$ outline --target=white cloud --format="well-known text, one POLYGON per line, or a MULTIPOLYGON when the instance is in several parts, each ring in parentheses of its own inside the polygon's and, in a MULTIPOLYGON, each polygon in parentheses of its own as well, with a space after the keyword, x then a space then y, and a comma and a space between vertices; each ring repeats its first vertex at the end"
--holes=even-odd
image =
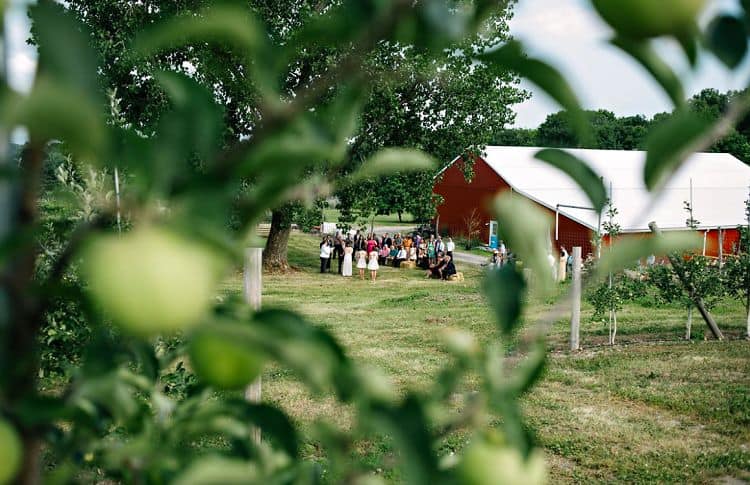
MULTIPOLYGON (((586 0, 521 0, 510 26, 514 36, 526 44, 530 53, 548 61, 560 69, 576 89, 583 105, 589 109, 609 109, 619 115, 643 114, 650 116, 659 112, 672 110, 669 99, 663 92, 645 73, 641 67, 607 42, 612 32, 598 17, 586 0)), ((708 54, 701 55, 697 69, 691 72, 677 46, 671 41, 658 41, 657 49, 682 77, 689 96, 709 86, 720 90, 739 89, 745 86, 750 75, 750 63, 746 62, 742 69, 734 73, 728 71, 718 61, 708 54)), ((558 106, 535 88, 524 83, 523 87, 533 92, 533 98, 517 107, 516 126, 537 127, 548 114, 559 110, 558 106)), ((734 0, 713 0, 706 9, 704 19, 710 18, 718 12, 736 10, 734 0)))

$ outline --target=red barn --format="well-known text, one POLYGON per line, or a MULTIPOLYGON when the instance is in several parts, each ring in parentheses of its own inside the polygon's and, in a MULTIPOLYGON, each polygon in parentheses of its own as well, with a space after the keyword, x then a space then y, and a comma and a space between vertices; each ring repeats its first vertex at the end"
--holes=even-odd
MULTIPOLYGON (((724 254, 733 252, 739 239, 738 226, 747 224, 744 201, 750 197, 750 168, 730 154, 698 153, 690 157, 670 181, 654 204, 650 204, 651 196, 642 180, 646 152, 572 149, 567 151, 584 161, 602 177, 618 214, 613 221, 621 226, 621 233, 635 235, 649 233, 648 222, 655 221, 662 230, 686 230, 685 202, 692 201, 694 219, 698 220, 698 228, 704 235, 704 254, 716 257, 720 253, 719 240, 724 254)), ((482 157, 476 156, 471 180, 467 181, 464 175, 464 162, 459 156, 437 176, 434 191, 444 198, 438 209, 437 223, 440 231, 458 235, 467 233, 467 221, 474 213, 482 232, 482 240, 489 243, 492 231, 498 227, 488 211, 489 201, 501 191, 510 191, 531 200, 551 214, 550 236, 557 246, 582 246, 584 255, 592 251, 592 242, 606 215, 594 211, 586 195, 565 173, 533 157, 541 148, 488 146, 482 157)))

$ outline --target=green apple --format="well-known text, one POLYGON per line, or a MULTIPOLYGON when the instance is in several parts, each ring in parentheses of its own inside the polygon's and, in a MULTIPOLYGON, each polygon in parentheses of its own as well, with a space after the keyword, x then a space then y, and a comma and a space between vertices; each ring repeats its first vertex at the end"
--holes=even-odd
POLYGON ((240 389, 253 381, 261 374, 265 358, 262 352, 244 346, 226 337, 205 331, 194 335, 190 343, 189 352, 191 362, 193 369, 200 378, 215 387, 222 389, 240 389))
POLYGON ((705 6, 707 0, 591 0, 594 6, 602 18, 618 32, 627 37, 638 39, 656 37, 664 35, 679 35, 688 32, 696 26, 698 17, 705 6))
POLYGON ((164 229, 147 227, 134 230, 121 236, 113 235, 99 236, 90 242, 83 252, 82 273, 88 284, 88 290, 94 299, 116 324, 132 334, 143 336, 172 332, 190 327, 198 322, 208 309, 221 274, 222 261, 215 252, 164 229))
POLYGON ((492 444, 481 440, 470 445, 463 457, 458 467, 460 482, 465 485, 535 485, 547 483, 547 472, 545 460, 538 451, 534 451, 526 462, 518 450, 502 445, 492 444))
POLYGON ((18 472, 21 465, 22 457, 22 443, 15 429, 6 421, 0 418, 0 485, 3 485, 11 482, 18 472))

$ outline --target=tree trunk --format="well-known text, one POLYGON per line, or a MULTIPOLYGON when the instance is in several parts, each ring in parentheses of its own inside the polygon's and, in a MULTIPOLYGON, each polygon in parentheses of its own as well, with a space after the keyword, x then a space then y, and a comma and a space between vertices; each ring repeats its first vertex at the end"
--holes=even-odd
POLYGON ((705 307, 701 298, 695 299, 695 304, 704 320, 707 324, 712 333, 717 340, 724 340, 723 334, 713 318, 705 307))
POLYGON ((402 220, 402 213, 401 211, 397 211, 399 223, 400 222, 401 224, 402 220))
POLYGON ((692 304, 688 309, 688 315, 686 327, 686 332, 685 339, 687 340, 691 340, 691 335, 692 317, 692 313, 693 309, 692 304))
POLYGON ((263 255, 263 266, 265 270, 276 272, 284 272, 290 269, 287 258, 288 242, 291 231, 291 226, 288 220, 288 208, 282 207, 273 211, 271 225, 265 249, 263 255))
POLYGON ((746 338, 750 340, 750 293, 748 293, 746 298, 746 310, 747 316, 746 327, 746 338))

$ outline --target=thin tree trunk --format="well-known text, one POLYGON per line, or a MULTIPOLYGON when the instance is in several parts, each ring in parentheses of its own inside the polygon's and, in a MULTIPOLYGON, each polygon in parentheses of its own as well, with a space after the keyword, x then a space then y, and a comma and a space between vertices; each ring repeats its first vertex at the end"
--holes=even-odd
POLYGON ((692 304, 688 309, 688 316, 686 326, 686 330, 685 339, 687 340, 691 340, 691 335, 692 317, 693 309, 692 304))
POLYGON ((746 328, 746 338, 750 340, 750 292, 749 292, 746 297, 746 311, 747 315, 746 328))
MULTIPOLYGON (((718 340, 724 340, 723 334, 713 318, 706 308, 701 297, 695 294, 695 290, 691 284, 690 284, 685 275, 680 269, 681 268, 679 259, 670 254, 668 257, 673 268, 683 286, 687 291, 690 298, 698 309, 702 317, 714 336, 718 340)), ((654 234, 658 234, 661 232, 654 221, 648 224, 650 229, 654 234)))
POLYGON ((283 272, 290 270, 287 257, 288 247, 288 243, 291 231, 291 225, 288 223, 287 208, 283 207, 272 211, 272 219, 269 234, 263 254, 263 266, 266 271, 283 272))
POLYGON ((402 222, 402 213, 401 211, 397 211, 399 222, 402 222))

